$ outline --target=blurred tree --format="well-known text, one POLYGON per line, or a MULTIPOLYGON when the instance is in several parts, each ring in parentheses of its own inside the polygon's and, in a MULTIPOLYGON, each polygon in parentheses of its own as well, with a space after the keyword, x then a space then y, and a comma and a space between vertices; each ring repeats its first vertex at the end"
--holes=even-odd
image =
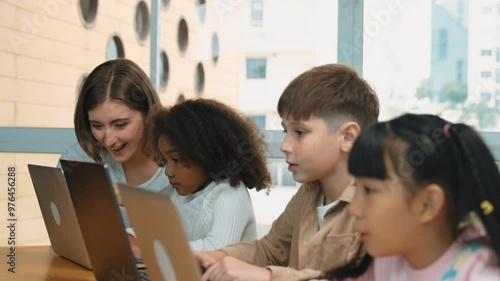
POLYGON ((467 84, 459 83, 455 83, 451 82, 444 85, 442 90, 441 91, 439 96, 439 100, 440 102, 461 103, 465 102, 467 99, 467 84))
POLYGON ((441 103, 446 105, 446 109, 451 110, 458 113, 458 119, 454 122, 461 122, 470 124, 472 119, 476 119, 479 126, 477 129, 482 130, 493 129, 497 129, 497 124, 500 120, 500 108, 496 102, 492 103, 489 99, 482 99, 478 102, 472 103, 467 103, 468 92, 467 91, 467 84, 450 82, 444 85, 441 91, 438 93, 433 93, 432 88, 432 80, 429 78, 422 81, 416 91, 415 97, 420 100, 427 99, 441 103), (433 99, 436 95, 438 94, 438 99, 433 99))

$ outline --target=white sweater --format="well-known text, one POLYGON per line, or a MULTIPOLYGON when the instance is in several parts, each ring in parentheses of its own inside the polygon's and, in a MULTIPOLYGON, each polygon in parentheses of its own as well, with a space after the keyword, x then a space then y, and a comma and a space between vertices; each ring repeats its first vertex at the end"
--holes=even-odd
POLYGON ((247 189, 242 183, 237 187, 231 187, 227 181, 218 183, 212 182, 202 190, 186 196, 181 196, 176 193, 174 189, 169 186, 166 191, 178 209, 181 218, 190 241, 190 246, 193 251, 209 250, 219 249, 227 245, 243 241, 248 241, 257 239, 255 216, 250 196, 247 189))

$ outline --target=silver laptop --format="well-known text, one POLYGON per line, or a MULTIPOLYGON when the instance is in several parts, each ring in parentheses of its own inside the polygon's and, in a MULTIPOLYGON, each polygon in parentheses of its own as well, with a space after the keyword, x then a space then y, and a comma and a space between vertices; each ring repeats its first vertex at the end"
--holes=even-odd
POLYGON ((183 226, 176 209, 169 197, 158 193, 124 185, 119 185, 120 194, 124 205, 126 206, 128 214, 138 239, 145 262, 148 266, 148 272, 152 280, 158 281, 161 280, 169 281, 176 280, 188 280, 192 281, 201 280, 201 267, 192 254, 183 226))
POLYGON ((60 161, 78 220, 91 263, 94 275, 98 281, 121 280, 150 280, 145 272, 139 273, 136 267, 136 261, 133 255, 120 213, 113 188, 110 182, 106 165, 101 164, 81 162, 61 159, 60 161))
POLYGON ((58 168, 28 164, 28 168, 47 231, 54 252, 61 256, 85 267, 91 270, 91 265, 82 235, 62 170, 58 168))

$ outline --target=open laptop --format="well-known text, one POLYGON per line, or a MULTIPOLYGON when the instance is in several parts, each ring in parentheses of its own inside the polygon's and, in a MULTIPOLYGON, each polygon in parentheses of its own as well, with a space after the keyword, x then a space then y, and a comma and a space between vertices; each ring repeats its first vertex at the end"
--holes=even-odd
POLYGON ((66 183, 62 170, 60 168, 50 167, 28 164, 28 168, 40 208, 53 250, 57 254, 76 263, 91 270, 91 264, 76 215, 66 183))
POLYGON ((201 267, 192 254, 185 231, 176 209, 169 197, 165 195, 137 188, 124 185, 119 185, 120 194, 124 205, 125 205, 132 225, 137 236, 140 247, 145 261, 148 266, 148 271, 152 281, 163 280, 167 281, 184 280, 190 280, 192 281, 201 280, 201 267))
POLYGON ((121 280, 150 280, 145 272, 139 273, 136 266, 136 261, 133 255, 120 213, 112 185, 109 179, 106 165, 61 159, 60 161, 78 220, 91 263, 94 275, 98 281, 121 280))

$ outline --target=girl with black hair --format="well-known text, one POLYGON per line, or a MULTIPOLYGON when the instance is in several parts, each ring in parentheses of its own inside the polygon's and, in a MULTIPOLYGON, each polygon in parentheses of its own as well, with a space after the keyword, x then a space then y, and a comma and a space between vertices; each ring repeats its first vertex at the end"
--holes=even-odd
POLYGON ((389 121, 376 124, 364 130, 354 145, 349 157, 349 172, 356 177, 356 193, 348 211, 355 217, 355 227, 369 255, 348 266, 328 272, 324 279, 339 280, 411 281, 416 280, 500 280, 500 174, 491 153, 478 134, 469 126, 462 124, 452 124, 436 116, 407 114, 389 121))

